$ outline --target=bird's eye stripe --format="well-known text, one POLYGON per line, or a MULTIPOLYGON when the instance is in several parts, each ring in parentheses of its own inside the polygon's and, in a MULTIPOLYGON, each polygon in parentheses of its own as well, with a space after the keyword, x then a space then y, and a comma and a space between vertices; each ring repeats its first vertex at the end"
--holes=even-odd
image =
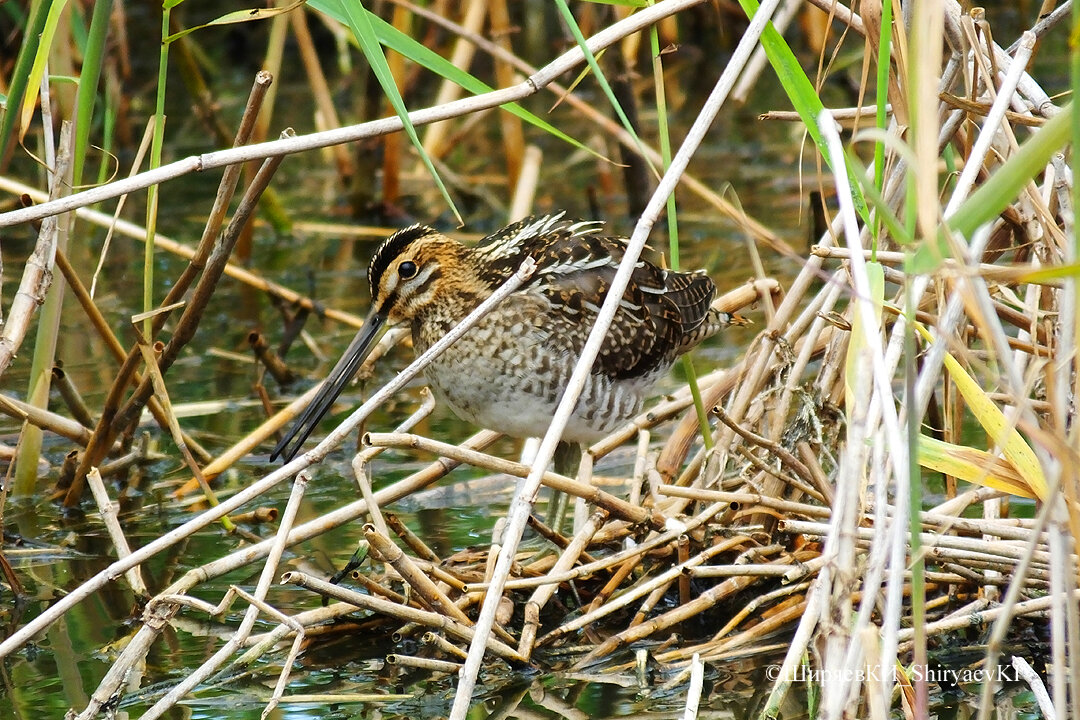
POLYGON ((418 284, 414 292, 415 296, 422 296, 436 280, 440 278, 442 274, 437 266, 431 266, 425 270, 421 277, 416 281, 418 284))

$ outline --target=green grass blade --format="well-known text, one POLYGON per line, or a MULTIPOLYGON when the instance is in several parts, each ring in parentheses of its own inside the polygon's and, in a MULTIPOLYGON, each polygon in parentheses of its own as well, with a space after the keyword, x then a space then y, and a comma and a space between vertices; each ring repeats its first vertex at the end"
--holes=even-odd
MULTIPOLYGON (((672 155, 668 122, 662 60, 657 29, 654 25, 649 29, 650 49, 652 56, 653 72, 657 111, 658 131, 663 166, 666 171, 670 164, 672 155)), ((690 354, 686 354, 680 359, 690 390, 698 420, 704 446, 707 452, 713 448, 713 441, 707 413, 697 379, 696 371, 690 354)), ((670 266, 676 273, 680 269, 679 246, 679 237, 675 194, 671 193, 666 200, 669 241, 670 266)))
MULTIPOLYGON (((672 155, 668 122, 662 60, 659 44, 659 38, 656 26, 649 28, 650 50, 652 54, 653 74, 656 96, 658 133, 662 160, 665 173, 670 164, 672 155)), ((666 205, 669 234, 669 262, 672 269, 676 272, 680 270, 679 241, 675 194, 671 192, 668 196, 666 205)), ((687 363, 688 370, 691 366, 687 363)))
POLYGON ((420 156, 458 222, 462 223, 461 216, 453 202, 446 187, 428 155, 424 150, 413 125, 408 116, 408 112, 386 60, 374 28, 373 15, 364 8, 359 1, 341 0, 324 0, 318 5, 335 8, 340 15, 345 18, 345 23, 352 31, 354 37, 368 61, 372 70, 396 113, 403 123, 404 130, 420 156))
MULTIPOLYGON (((492 87, 469 73, 454 65, 440 55, 376 15, 368 15, 381 44, 413 62, 477 95, 493 91, 492 87)), ((500 107, 541 130, 575 147, 607 161, 593 149, 571 137, 541 118, 526 110, 516 103, 507 103, 500 107)), ((331 1, 314 0, 308 3, 310 7, 331 17, 346 25, 347 20, 337 7, 330 7, 331 1)))
POLYGON ((187 28, 167 36, 165 42, 170 43, 186 35, 201 29, 209 27, 269 19, 278 15, 290 12, 305 4, 306 0, 298 0, 287 6, 272 8, 254 8, 229 12, 214 19, 207 23, 187 28))
POLYGON ((71 12, 67 27, 69 33, 68 46, 81 56, 86 56, 88 39, 88 23, 86 10, 82 7, 80 3, 74 3, 71 7, 71 12))
MULTIPOLYGON (((817 119, 824 107, 814 87, 784 39, 770 22, 766 27, 761 38, 761 44, 781 84, 826 163, 830 163, 830 155, 817 123, 817 119)), ((859 179, 852 171, 852 162, 845 151, 846 169, 852 191, 852 199, 856 210, 863 221, 869 224, 869 215, 859 179)), ((753 18, 759 7, 757 0, 738 0, 749 18, 753 18)))
MULTIPOLYGON (((887 117, 886 108, 888 100, 889 74, 891 63, 892 31, 892 2, 882 2, 882 10, 876 72, 876 102, 875 125, 879 132, 884 133, 887 125, 887 117)), ((884 155, 885 145, 884 140, 880 139, 874 145, 874 189, 879 196, 884 188, 884 172, 885 168, 884 155)), ((880 223, 875 223, 872 227, 872 259, 876 260, 876 254, 878 247, 880 223)), ((878 217, 883 212, 878 209, 878 217)))
MULTIPOLYGON (((991 221, 1016 199, 1028 182, 1044 170, 1047 163, 1055 153, 1060 152, 1069 140, 1075 104, 1070 103, 1028 140, 972 194, 947 221, 949 229, 968 238, 981 226, 991 221)), ((928 243, 919 248, 909 265, 908 272, 919 273, 931 270, 940 263, 940 259, 951 255, 945 235, 940 233, 935 243, 928 243)))
POLYGON ((624 127, 633 139, 639 153, 645 160, 655 175, 659 177, 658 171, 649 160, 649 156, 635 130, 622 108, 599 66, 594 55, 588 47, 585 39, 565 0, 556 0, 557 5, 575 40, 582 51, 588 64, 596 79, 615 111, 624 127))
POLYGON ((83 171, 92 123, 109 25, 110 16, 113 4, 112 0, 98 0, 94 6, 80 78, 77 99, 73 165, 73 183, 79 186, 82 182, 83 171))
POLYGON ((114 90, 115 79, 106 76, 106 88, 103 96, 104 102, 101 147, 102 155, 104 159, 99 165, 96 184, 104 184, 108 179, 113 168, 112 161, 114 157, 113 151, 118 113, 116 98, 119 93, 114 90))
POLYGON ((1020 147, 1019 151, 995 172, 962 204, 948 221, 949 227, 969 238, 982 225, 992 220, 1017 197, 1030 180, 1042 172, 1053 155, 1062 150, 1068 141, 1074 106, 1071 102, 1020 147))
MULTIPOLYGON (((892 209, 881 194, 875 178, 869 177, 860 163, 848 155, 847 162, 849 167, 853 170, 852 174, 857 180, 866 200, 875 212, 875 228, 879 230, 882 224, 888 232, 891 240, 904 247, 914 247, 915 238, 896 216, 892 209)), ((880 140, 875 143, 875 154, 878 146, 884 144, 880 140)))
MULTIPOLYGON (((170 45, 163 40, 169 34, 171 6, 166 5, 163 9, 161 32, 155 113, 153 117, 154 128, 149 169, 160 168, 164 134, 165 116, 164 110, 169 50, 170 45)), ((154 307, 153 292, 155 236, 159 198, 159 186, 153 185, 148 188, 146 214, 146 240, 144 244, 143 297, 144 312, 149 313, 154 307)), ((143 334, 148 338, 153 338, 152 319, 148 316, 144 322, 143 334)))
POLYGON ((20 105, 20 123, 21 133, 25 134, 29 126, 30 121, 37 104, 37 100, 49 53, 59 22, 60 17, 68 0, 58 0, 50 4, 44 24, 37 50, 34 56, 27 81, 27 88, 30 92, 24 92, 20 105))
POLYGON ((21 106, 23 98, 29 85, 30 72, 39 48, 41 37, 48 14, 49 3, 37 0, 31 6, 29 20, 23 34, 23 40, 10 81, 6 102, 6 106, 0 126, 0 155, 7 146, 18 115, 17 109, 21 106))

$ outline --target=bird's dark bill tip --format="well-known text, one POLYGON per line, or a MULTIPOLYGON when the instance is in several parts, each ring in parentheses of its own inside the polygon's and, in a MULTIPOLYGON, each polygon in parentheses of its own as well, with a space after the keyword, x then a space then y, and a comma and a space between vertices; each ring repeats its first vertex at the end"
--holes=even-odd
POLYGON ((271 452, 269 458, 272 463, 280 457, 286 462, 291 459, 292 455, 285 452, 285 449, 288 442, 288 438, 284 438, 278 442, 278 443, 271 452))
POLYGON ((329 411, 334 401, 352 378, 372 347, 375 339, 385 322, 385 317, 377 312, 372 312, 355 336, 347 349, 309 403, 275 447, 270 456, 271 462, 280 456, 287 462, 291 461, 317 426, 322 417, 329 411))

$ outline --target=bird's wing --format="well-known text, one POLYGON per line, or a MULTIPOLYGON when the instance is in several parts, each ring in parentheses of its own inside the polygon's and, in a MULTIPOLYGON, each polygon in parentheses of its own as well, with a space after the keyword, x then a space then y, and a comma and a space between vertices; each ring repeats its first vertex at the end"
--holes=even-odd
MULTIPOLYGON (((662 269, 646 261, 638 260, 593 369, 619 379, 636 377, 668 364, 692 345, 686 341, 692 338, 706 317, 716 287, 704 273, 676 273, 662 269)), ((561 312, 585 330, 591 327, 607 294, 625 252, 625 239, 589 234, 547 240, 535 253, 538 265, 535 287, 551 301, 553 312, 561 312)), ((587 333, 581 332, 579 342, 582 347, 587 333)))

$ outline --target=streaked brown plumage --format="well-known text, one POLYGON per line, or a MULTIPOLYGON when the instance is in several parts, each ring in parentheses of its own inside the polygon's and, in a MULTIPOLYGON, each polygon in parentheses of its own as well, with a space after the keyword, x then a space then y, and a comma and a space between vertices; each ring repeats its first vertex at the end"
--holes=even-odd
MULTIPOLYGON (((526 256, 538 262, 534 275, 424 370, 434 394, 464 420, 522 438, 544 434, 625 251, 625 239, 600 235, 600 223, 568 220, 559 215, 526 218, 490 236, 472 249, 426 226, 416 225, 395 233, 380 246, 368 267, 373 299, 370 316, 317 395, 271 455, 291 459, 363 361, 382 326, 409 322, 418 354, 432 345, 516 271, 526 256)), ((717 288, 703 272, 675 273, 640 259, 563 438, 575 442, 592 442, 637 413, 655 380, 668 371, 675 359, 732 320, 709 307, 717 288)))

